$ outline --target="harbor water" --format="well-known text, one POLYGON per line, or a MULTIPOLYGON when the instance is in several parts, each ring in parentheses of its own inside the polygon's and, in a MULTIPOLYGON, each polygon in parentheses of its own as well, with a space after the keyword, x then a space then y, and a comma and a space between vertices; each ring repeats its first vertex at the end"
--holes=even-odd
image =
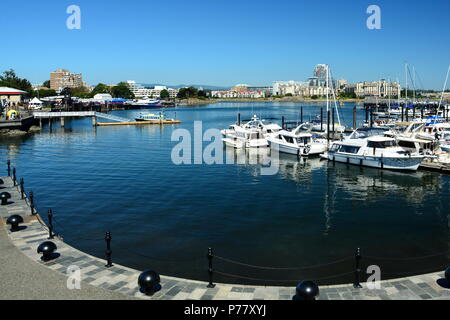
MULTIPOLYGON (((348 283, 354 280, 355 250, 361 247, 362 281, 368 278, 366 268, 371 265, 380 266, 382 280, 442 270, 450 263, 450 177, 439 173, 422 171, 411 173, 394 172, 328 162, 318 158, 298 159, 294 156, 280 154, 278 173, 271 175, 261 175, 261 163, 222 164, 173 164, 171 157, 172 149, 180 142, 171 140, 174 129, 186 129, 194 135, 194 121, 202 121, 202 130, 226 128, 235 121, 239 112, 243 121, 255 115, 266 118, 298 120, 302 105, 304 121, 317 118, 324 103, 219 103, 200 107, 181 107, 165 110, 166 117, 180 119, 181 125, 168 125, 93 127, 90 118, 66 120, 64 128, 57 122, 44 126, 41 132, 22 138, 4 138, 0 140, 1 162, 5 164, 9 158, 19 177, 24 177, 26 191, 33 190, 37 208, 44 218, 48 209, 53 209, 56 232, 61 234, 66 242, 81 250, 101 258, 105 257, 104 233, 109 230, 112 235, 113 262, 139 269, 153 269, 161 274, 200 280, 208 280, 207 250, 209 246, 218 257, 213 259, 215 274, 214 281, 220 282, 277 285, 291 285, 301 280, 310 279, 322 284, 348 283)), ((348 103, 340 107, 341 120, 351 127, 354 104, 348 103)), ((112 111, 117 116, 133 119, 142 111, 112 111)), ((357 122, 361 123, 366 115, 358 105, 357 122)), ((259 156, 242 150, 246 159, 259 156)))

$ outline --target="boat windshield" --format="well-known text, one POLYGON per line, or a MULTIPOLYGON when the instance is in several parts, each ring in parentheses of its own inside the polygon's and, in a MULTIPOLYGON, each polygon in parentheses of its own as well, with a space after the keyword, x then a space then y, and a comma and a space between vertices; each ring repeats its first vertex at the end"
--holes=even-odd
POLYGON ((368 143, 368 147, 371 148, 386 148, 398 146, 395 140, 387 140, 385 141, 369 141, 368 143))
POLYGON ((374 136, 382 136, 386 130, 382 128, 361 128, 363 129, 358 129, 348 138, 353 139, 362 139, 374 136))

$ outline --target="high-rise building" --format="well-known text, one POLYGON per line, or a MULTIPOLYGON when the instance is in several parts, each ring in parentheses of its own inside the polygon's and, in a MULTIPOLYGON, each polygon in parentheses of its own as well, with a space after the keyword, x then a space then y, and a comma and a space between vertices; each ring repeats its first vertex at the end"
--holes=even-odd
POLYGON ((75 88, 80 87, 84 85, 82 78, 82 74, 72 74, 69 70, 63 69, 59 69, 54 72, 50 73, 50 88, 58 92, 59 92, 66 87, 71 88, 75 88))

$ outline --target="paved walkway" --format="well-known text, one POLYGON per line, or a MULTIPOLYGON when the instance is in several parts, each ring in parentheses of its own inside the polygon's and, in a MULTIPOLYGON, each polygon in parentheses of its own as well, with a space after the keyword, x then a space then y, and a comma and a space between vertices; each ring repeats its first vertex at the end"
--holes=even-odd
MULTIPOLYGON (((0 282, 2 286, 0 298, 7 299, 114 299, 139 298, 145 299, 182 300, 190 299, 197 300, 291 300, 296 290, 292 287, 272 287, 217 284, 215 288, 208 289, 204 282, 161 276, 161 290, 150 297, 139 292, 137 282, 140 271, 117 265, 110 268, 105 268, 105 261, 82 252, 68 245, 59 239, 52 240, 57 246, 60 257, 50 262, 42 262, 36 250, 40 243, 47 240, 48 232, 45 225, 40 221, 38 216, 30 217, 31 211, 26 200, 20 199, 20 194, 10 178, 5 177, 2 191, 10 192, 12 196, 11 203, 6 206, 0 206, 0 218, 5 218, 12 214, 18 214, 26 218, 25 229, 17 232, 11 233, 3 221, 0 227, 0 282), (68 266, 79 266, 82 275, 81 290, 70 290, 66 288, 68 266)), ((319 300, 401 300, 450 299, 450 290, 439 286, 437 281, 444 277, 443 272, 435 273, 382 282, 380 290, 368 290, 364 283, 362 289, 354 289, 352 285, 330 286, 321 286, 319 300)))

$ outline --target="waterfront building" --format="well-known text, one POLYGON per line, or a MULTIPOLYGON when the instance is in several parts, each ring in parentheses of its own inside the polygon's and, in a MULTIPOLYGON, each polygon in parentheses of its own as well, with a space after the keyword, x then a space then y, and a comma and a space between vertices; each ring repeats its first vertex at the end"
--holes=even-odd
POLYGON ((363 81, 365 82, 360 82, 356 84, 354 93, 358 96, 362 97, 365 96, 386 97, 391 96, 399 96, 401 91, 401 87, 399 83, 395 82, 389 82, 382 78, 381 80, 373 82, 363 81))
POLYGON ((129 88, 131 92, 132 91, 136 98, 160 98, 161 91, 163 90, 167 90, 169 94, 169 98, 174 100, 177 96, 179 90, 178 89, 168 88, 165 86, 156 86, 152 89, 153 88, 146 88, 132 80, 127 80, 127 84, 129 88))
POLYGON ((63 69, 59 69, 50 73, 50 88, 58 92, 62 91, 66 87, 71 88, 75 88, 80 87, 85 85, 82 79, 82 74, 72 74, 69 70, 63 69))
POLYGON ((220 91, 213 91, 211 92, 211 96, 215 98, 263 98, 266 96, 264 91, 256 90, 250 90, 239 92, 231 90, 224 90, 220 91))
POLYGON ((12 88, 6 87, 0 87, 0 105, 4 105, 5 103, 9 103, 9 105, 17 104, 22 102, 23 97, 27 92, 20 90, 12 88))

